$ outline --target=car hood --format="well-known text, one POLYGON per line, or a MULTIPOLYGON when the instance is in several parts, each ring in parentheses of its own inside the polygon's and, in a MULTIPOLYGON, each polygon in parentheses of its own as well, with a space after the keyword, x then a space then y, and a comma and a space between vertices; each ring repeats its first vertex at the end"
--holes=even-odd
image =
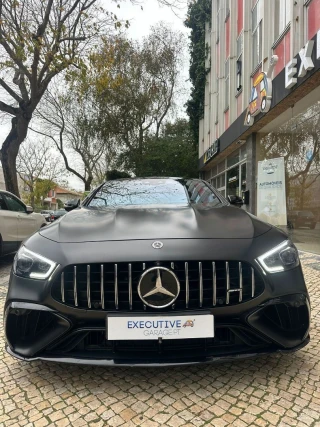
POLYGON ((272 227, 239 208, 228 206, 217 208, 209 208, 193 206, 165 207, 124 207, 112 209, 99 209, 83 207, 67 214, 58 221, 40 231, 42 236, 54 241, 64 243, 71 243, 109 241, 159 239, 251 239, 267 232, 272 227))

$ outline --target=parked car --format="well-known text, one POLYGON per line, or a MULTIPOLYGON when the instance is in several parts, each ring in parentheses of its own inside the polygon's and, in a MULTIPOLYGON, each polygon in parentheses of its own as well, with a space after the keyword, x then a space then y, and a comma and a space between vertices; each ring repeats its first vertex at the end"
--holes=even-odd
POLYGON ((22 241, 27 238, 46 224, 44 217, 38 213, 34 213, 32 206, 27 206, 16 196, 9 192, 1 190, 0 193, 0 256, 2 256, 17 251, 22 241))
POLYGON ((222 361, 261 354, 296 351, 309 343, 310 304, 297 249, 284 232, 234 206, 223 197, 206 182, 198 179, 158 178, 140 178, 109 181, 94 190, 80 206, 27 240, 16 255, 5 305, 5 330, 8 353, 22 360, 46 360, 82 364, 111 365, 164 365, 222 361))
POLYGON ((64 207, 64 208, 68 210, 69 209, 74 209, 80 206, 80 199, 78 198, 73 198, 75 199, 71 199, 65 202, 64 207))
POLYGON ((288 213, 288 227, 291 228, 295 228, 308 227, 311 229, 315 229, 317 221, 316 222, 316 218, 314 215, 311 211, 292 211, 288 213))
POLYGON ((60 210, 53 211, 53 213, 51 215, 51 222, 52 222, 60 218, 66 214, 68 212, 64 209, 58 209, 60 210))
POLYGON ((46 220, 47 222, 51 222, 51 215, 52 215, 54 211, 50 210, 43 210, 40 212, 46 220))

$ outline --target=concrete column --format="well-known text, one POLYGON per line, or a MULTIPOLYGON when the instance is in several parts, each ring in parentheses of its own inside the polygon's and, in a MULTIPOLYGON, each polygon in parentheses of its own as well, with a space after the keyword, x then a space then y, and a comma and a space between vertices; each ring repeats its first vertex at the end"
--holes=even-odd
POLYGON ((256 186, 257 166, 257 154, 256 133, 252 133, 247 139, 246 146, 247 155, 246 178, 246 190, 249 190, 250 196, 249 205, 245 206, 245 209, 252 214, 256 214, 256 201, 257 199, 256 194, 257 190, 256 186))

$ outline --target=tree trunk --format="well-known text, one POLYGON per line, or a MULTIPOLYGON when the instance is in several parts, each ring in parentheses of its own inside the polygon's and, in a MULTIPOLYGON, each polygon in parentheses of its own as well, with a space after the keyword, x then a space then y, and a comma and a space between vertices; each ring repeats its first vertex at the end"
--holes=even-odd
POLYGON ((34 194, 31 194, 30 201, 31 206, 35 209, 35 198, 34 194))
POLYGON ((85 180, 85 191, 90 191, 91 189, 91 184, 93 180, 93 178, 94 177, 90 176, 85 180))
POLYGON ((0 151, 0 157, 3 169, 5 183, 7 191, 12 193, 19 197, 20 197, 18 185, 17 173, 16 164, 16 160, 21 143, 23 142, 27 134, 28 126, 29 121, 22 116, 12 117, 11 124, 11 130, 6 138, 0 151))

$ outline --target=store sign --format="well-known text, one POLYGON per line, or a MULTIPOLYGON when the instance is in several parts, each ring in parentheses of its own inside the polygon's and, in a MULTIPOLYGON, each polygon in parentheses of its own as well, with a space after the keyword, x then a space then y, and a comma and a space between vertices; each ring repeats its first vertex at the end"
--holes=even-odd
POLYGON ((214 141, 214 142, 205 153, 204 156, 204 163, 206 163, 210 160, 217 154, 218 154, 220 146, 219 141, 219 139, 218 139, 214 141))
POLYGON ((262 220, 274 225, 281 225, 285 226, 287 223, 286 196, 285 183, 285 174, 284 157, 277 158, 258 162, 258 172, 257 195, 257 216, 262 220))
MULTIPOLYGON (((306 73, 314 68, 314 64, 312 58, 312 54, 314 47, 314 40, 309 40, 303 48, 299 52, 299 56, 301 60, 299 71, 298 72, 297 65, 297 59, 293 58, 285 67, 285 88, 288 89, 292 88, 297 82, 297 78, 304 77, 306 73)), ((317 33, 316 41, 317 39, 317 45, 316 58, 320 60, 320 29, 317 33)))
POLYGON ((254 118, 257 114, 262 113, 266 113, 270 110, 272 98, 272 74, 275 66, 278 60, 278 55, 273 55, 270 60, 269 68, 267 72, 260 72, 253 82, 253 86, 252 88, 244 124, 247 126, 251 126, 254 122, 254 118))

